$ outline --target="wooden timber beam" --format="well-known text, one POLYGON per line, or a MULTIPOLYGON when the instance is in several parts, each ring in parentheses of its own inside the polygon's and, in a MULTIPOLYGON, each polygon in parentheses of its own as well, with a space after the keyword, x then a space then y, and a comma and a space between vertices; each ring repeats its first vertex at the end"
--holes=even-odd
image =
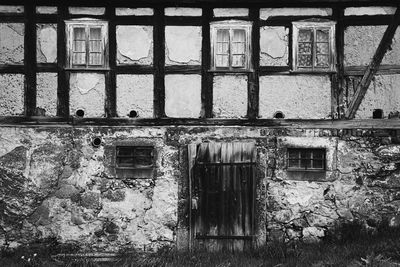
POLYGON ((353 119, 368 89, 373 78, 378 70, 383 58, 390 46, 395 33, 400 21, 400 8, 398 7, 393 17, 391 22, 388 26, 386 30, 371 62, 365 71, 361 81, 360 82, 357 87, 354 97, 351 102, 346 113, 346 119, 353 119))

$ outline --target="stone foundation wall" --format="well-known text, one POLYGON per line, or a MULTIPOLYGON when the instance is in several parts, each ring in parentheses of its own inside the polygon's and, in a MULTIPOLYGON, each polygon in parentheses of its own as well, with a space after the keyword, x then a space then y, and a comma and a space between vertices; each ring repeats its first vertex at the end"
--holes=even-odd
POLYGON ((189 240, 189 195, 187 147, 191 143, 250 141, 256 143, 257 153, 256 230, 258 245, 273 240, 302 240, 306 242, 320 241, 342 224, 356 222, 373 232, 379 224, 399 226, 400 192, 400 146, 399 131, 389 130, 272 129, 260 127, 71 127, 48 127, 40 128, 26 127, 0 127, 0 213, 0 245, 17 246, 40 238, 55 237, 61 242, 79 244, 83 249, 93 251, 116 251, 121 248, 132 247, 142 250, 153 250, 165 245, 187 248, 189 240), (152 144, 156 150, 154 176, 143 179, 118 179, 108 173, 109 147, 123 141, 127 142, 152 144), (325 176, 298 176, 289 174, 285 166, 286 150, 288 146, 309 147, 323 147, 327 149, 327 170, 325 176), (91 145, 94 137, 100 137, 103 143, 98 147, 91 145))

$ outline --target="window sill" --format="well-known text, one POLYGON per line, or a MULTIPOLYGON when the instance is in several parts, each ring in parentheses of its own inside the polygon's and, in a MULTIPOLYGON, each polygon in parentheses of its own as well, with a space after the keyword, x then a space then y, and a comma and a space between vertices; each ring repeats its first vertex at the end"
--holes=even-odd
POLYGON ((292 74, 318 74, 322 75, 329 74, 336 74, 337 72, 333 70, 302 70, 289 70, 289 73, 292 74))
POLYGON ((304 173, 326 173, 327 170, 319 169, 301 169, 289 168, 285 170, 289 172, 304 173))
POLYGON ((225 74, 231 74, 250 73, 254 73, 254 70, 250 69, 250 70, 239 69, 241 70, 227 69, 212 69, 207 71, 210 73, 215 73, 220 74, 218 73, 225 74))
POLYGON ((86 72, 101 71, 110 71, 110 68, 101 67, 97 68, 88 68, 78 67, 80 68, 76 67, 72 68, 68 67, 69 68, 64 68, 64 70, 69 71, 82 71, 86 72))

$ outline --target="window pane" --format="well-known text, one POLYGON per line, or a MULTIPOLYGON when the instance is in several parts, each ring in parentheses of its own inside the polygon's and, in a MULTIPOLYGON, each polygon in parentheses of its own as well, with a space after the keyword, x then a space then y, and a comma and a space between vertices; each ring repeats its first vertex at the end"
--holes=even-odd
POLYGON ((216 66, 219 67, 228 67, 229 65, 229 56, 227 55, 217 55, 216 66))
POLYGON ((90 32, 89 37, 90 40, 101 40, 101 28, 90 28, 90 32))
POLYGON ((134 165, 134 158, 117 158, 117 166, 120 167, 133 167, 134 165))
POLYGON ((302 42, 312 42, 312 30, 299 30, 299 40, 297 41, 302 42))
POLYGON ((288 167, 295 168, 300 168, 300 160, 289 159, 289 163, 288 167))
POLYGON ((299 53, 302 54, 311 54, 312 52, 312 43, 299 43, 299 53))
POLYGON ((233 42, 240 42, 244 43, 245 41, 245 31, 243 30, 234 30, 233 33, 233 42))
POLYGON ((310 55, 299 55, 298 60, 298 65, 301 67, 312 67, 312 56, 310 55))
POLYGON ((73 28, 73 46, 72 50, 73 56, 73 64, 76 65, 81 65, 86 63, 86 35, 85 28, 73 28))
POLYGON ((217 42, 229 42, 229 30, 223 29, 217 31, 217 42))
POLYGON ((313 158, 316 159, 323 159, 325 154, 325 151, 323 150, 314 150, 313 153, 313 158))
POLYGON ((317 33, 317 42, 329 42, 329 31, 325 30, 317 30, 316 35, 317 33))
POLYGON ((245 56, 243 55, 233 55, 232 60, 232 66, 235 67, 242 67, 244 66, 245 56))
POLYGON ((323 160, 313 160, 313 168, 316 169, 324 169, 323 162, 323 160))
POLYGON ((316 46, 317 50, 317 54, 329 54, 329 43, 317 43, 316 46))
POLYGON ((100 53, 90 53, 89 56, 89 65, 102 65, 102 54, 100 53))
POLYGON ((316 58, 316 66, 319 67, 329 67, 329 59, 327 55, 317 55, 316 58))

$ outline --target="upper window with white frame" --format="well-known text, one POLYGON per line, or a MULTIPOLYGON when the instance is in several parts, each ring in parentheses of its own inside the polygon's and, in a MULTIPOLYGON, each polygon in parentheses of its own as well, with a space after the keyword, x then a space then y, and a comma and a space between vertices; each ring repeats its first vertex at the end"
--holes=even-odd
POLYGON ((335 63, 336 59, 335 50, 335 23, 336 22, 318 19, 314 19, 310 20, 306 20, 297 22, 293 22, 293 70, 296 71, 324 72, 331 71, 335 71, 335 63))
POLYGON ((108 46, 107 38, 108 34, 108 22, 94 19, 77 19, 75 20, 66 21, 67 47, 67 67, 72 68, 77 68, 92 69, 109 67, 107 58, 108 46))
POLYGON ((230 20, 228 21, 219 21, 210 23, 211 37, 211 70, 216 71, 249 71, 251 68, 250 60, 251 56, 251 47, 250 43, 251 37, 251 30, 252 26, 251 22, 243 21, 230 20))

